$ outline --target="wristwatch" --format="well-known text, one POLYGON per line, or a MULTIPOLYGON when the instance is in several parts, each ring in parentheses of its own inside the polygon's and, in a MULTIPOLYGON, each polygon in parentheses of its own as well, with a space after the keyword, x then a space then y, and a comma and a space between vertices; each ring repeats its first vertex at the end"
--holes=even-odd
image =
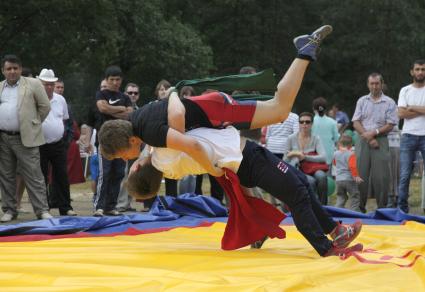
POLYGON ((379 135, 380 133, 379 129, 375 129, 376 135, 379 135))

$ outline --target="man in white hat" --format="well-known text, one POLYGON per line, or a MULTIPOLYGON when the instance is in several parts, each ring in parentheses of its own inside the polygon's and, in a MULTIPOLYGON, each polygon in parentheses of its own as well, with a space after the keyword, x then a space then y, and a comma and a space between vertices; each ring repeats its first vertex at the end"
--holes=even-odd
POLYGON ((76 214, 71 206, 70 195, 70 188, 67 171, 67 148, 63 137, 65 128, 64 122, 69 119, 67 104, 64 97, 54 92, 55 83, 58 79, 52 69, 42 69, 38 78, 42 83, 49 99, 51 109, 48 115, 42 124, 42 129, 46 144, 40 146, 40 153, 41 167, 46 184, 48 186, 48 167, 50 162, 52 169, 52 183, 51 192, 48 192, 49 204, 49 208, 58 208, 60 215, 76 216, 76 214))
POLYGON ((23 177, 26 185, 30 201, 37 217, 43 219, 53 218, 48 212, 46 189, 40 166, 39 146, 45 143, 41 125, 43 121, 47 116, 50 110, 50 104, 45 91, 40 81, 36 79, 21 76, 22 70, 22 64, 19 58, 14 55, 5 55, 1 62, 2 72, 6 79, 0 83, 0 183, 2 187, 2 210, 5 214, 0 218, 0 222, 9 222, 17 217, 16 182, 16 167, 18 160, 20 165, 20 173, 23 177))

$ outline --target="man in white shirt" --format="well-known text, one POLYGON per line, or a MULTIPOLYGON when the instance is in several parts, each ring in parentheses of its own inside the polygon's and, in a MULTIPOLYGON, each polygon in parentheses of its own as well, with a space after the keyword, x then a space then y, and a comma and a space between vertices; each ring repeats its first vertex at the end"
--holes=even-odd
MULTIPOLYGON (((206 128, 200 128, 189 131, 185 135, 188 144, 198 141, 208 157, 217 167, 227 168, 236 173, 245 192, 250 188, 257 186, 265 190, 280 200, 286 203, 291 210, 296 227, 310 243, 321 256, 327 256, 347 253, 362 250, 361 244, 346 248, 361 230, 361 223, 357 222, 350 226, 345 226, 335 222, 323 208, 308 187, 308 182, 305 175, 276 157, 271 152, 255 143, 240 137, 238 131, 232 127, 221 130, 206 128), (330 234, 334 241, 330 241, 325 234, 330 234)), ((189 174, 203 174, 207 171, 189 155, 183 152, 166 148, 153 148, 150 156, 140 159, 134 163, 127 185, 129 193, 140 199, 146 199, 157 194, 162 176, 177 179, 189 174)))
POLYGON ((400 91, 398 103, 398 114, 401 119, 404 119, 400 144, 400 179, 398 196, 398 207, 408 214, 409 208, 408 202, 409 190, 409 186, 413 163, 416 151, 420 151, 423 157, 425 157, 425 70, 425 60, 416 60, 413 64, 410 73, 413 79, 413 83, 402 88, 400 91))
POLYGON ((67 148, 63 137, 65 128, 64 122, 69 119, 68 108, 64 97, 54 92, 55 83, 58 79, 54 74, 53 70, 49 69, 43 69, 37 78, 42 82, 50 102, 51 110, 42 124, 43 133, 46 143, 40 147, 41 168, 43 173, 46 185, 49 185, 48 176, 49 162, 52 168, 52 182, 50 190, 48 193, 49 208, 58 208, 60 215, 76 216, 77 215, 73 210, 71 206, 70 195, 70 188, 67 171, 67 148))

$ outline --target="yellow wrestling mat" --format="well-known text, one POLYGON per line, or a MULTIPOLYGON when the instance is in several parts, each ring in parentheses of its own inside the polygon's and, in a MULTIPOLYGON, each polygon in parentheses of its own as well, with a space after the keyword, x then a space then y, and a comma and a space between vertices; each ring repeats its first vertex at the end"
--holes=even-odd
POLYGON ((294 226, 284 226, 288 237, 283 240, 268 240, 261 250, 244 249, 233 251, 221 251, 220 241, 225 227, 225 223, 216 223, 211 227, 189 228, 177 228, 167 232, 130 236, 61 239, 32 242, 0 242, 0 291, 177 291, 357 291, 425 291, 425 225, 411 222, 401 226, 363 226, 362 232, 356 242, 362 242, 369 251, 363 252, 344 260, 337 257, 321 258, 297 231, 294 226))

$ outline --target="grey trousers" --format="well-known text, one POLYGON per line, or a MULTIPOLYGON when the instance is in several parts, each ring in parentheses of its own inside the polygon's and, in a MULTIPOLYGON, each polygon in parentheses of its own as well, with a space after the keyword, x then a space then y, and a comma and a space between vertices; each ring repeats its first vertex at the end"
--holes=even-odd
POLYGON ((47 195, 44 178, 41 170, 39 148, 37 147, 26 147, 22 145, 21 139, 20 135, 8 135, 4 133, 0 133, 0 182, 2 190, 2 212, 17 216, 16 182, 16 170, 18 161, 20 166, 20 173, 24 180, 27 188, 28 195, 34 211, 38 217, 44 212, 48 211, 47 195))
POLYGON ((350 209, 354 211, 361 212, 360 207, 360 195, 358 187, 356 182, 347 180, 345 181, 336 181, 337 199, 335 207, 344 208, 348 198, 347 194, 347 192, 351 200, 350 209))
POLYGON ((178 193, 179 195, 189 193, 195 193, 196 185, 196 176, 194 175, 188 175, 179 180, 178 187, 178 193))
POLYGON ((389 148, 390 154, 390 171, 391 175, 390 179, 389 194, 387 207, 391 208, 396 206, 398 194, 398 188, 400 180, 400 147, 391 147, 389 148))
POLYGON ((365 139, 359 139, 356 144, 355 149, 357 160, 357 165, 360 177, 364 180, 359 186, 361 204, 360 205, 360 210, 365 211, 368 197, 368 191, 369 179, 371 183, 372 192, 375 196, 378 208, 384 208, 387 206, 390 181, 390 154, 387 136, 377 137, 379 145, 378 149, 371 148, 365 139))
POLYGON ((132 197, 129 195, 127 190, 124 184, 128 178, 129 170, 134 162, 136 160, 129 160, 131 161, 127 161, 125 171, 125 176, 121 182, 119 194, 118 195, 116 209, 119 211, 123 211, 123 212, 130 208, 131 206, 132 197))

